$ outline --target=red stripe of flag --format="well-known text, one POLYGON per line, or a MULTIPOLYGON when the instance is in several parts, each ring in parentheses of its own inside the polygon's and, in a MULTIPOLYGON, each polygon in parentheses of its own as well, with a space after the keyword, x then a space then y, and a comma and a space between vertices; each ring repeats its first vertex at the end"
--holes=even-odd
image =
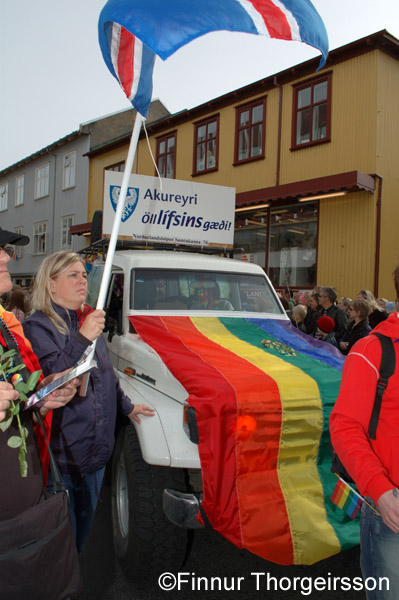
POLYGON ((134 74, 134 56, 136 39, 134 35, 133 35, 123 27, 121 27, 119 43, 118 60, 118 75, 120 83, 127 97, 130 98, 134 74))
MULTIPOLYGON (((199 449, 204 487, 204 496, 202 505, 213 527, 224 518, 224 535, 238 547, 243 547, 240 522, 238 500, 234 474, 236 467, 236 461, 233 432, 235 427, 237 410, 235 394, 233 388, 213 366, 209 365, 196 353, 188 348, 177 335, 169 331, 163 320, 159 317, 142 316, 129 318, 139 336, 156 351, 167 366, 189 393, 188 403, 195 408, 200 439, 199 449), (215 402, 215 396, 223 397, 223 402, 215 402), (222 438, 225 444, 219 443, 222 438)), ((180 320, 188 322, 189 318, 179 317, 180 320)))
POLYGON ((275 5, 272 0, 251 0, 251 3, 260 14, 264 21, 267 29, 271 37, 279 39, 291 40, 292 38, 291 28, 283 11, 275 5))

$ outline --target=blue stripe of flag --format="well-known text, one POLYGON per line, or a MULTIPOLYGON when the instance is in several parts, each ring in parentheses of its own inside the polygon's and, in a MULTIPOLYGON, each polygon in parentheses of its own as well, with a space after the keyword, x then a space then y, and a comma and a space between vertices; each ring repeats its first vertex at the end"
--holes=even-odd
POLYGON ((248 321, 253 323, 267 333, 275 337, 281 342, 310 357, 321 361, 325 364, 341 371, 342 370, 345 358, 340 351, 331 345, 320 341, 308 335, 297 330, 289 321, 272 319, 265 319, 249 318, 248 321))

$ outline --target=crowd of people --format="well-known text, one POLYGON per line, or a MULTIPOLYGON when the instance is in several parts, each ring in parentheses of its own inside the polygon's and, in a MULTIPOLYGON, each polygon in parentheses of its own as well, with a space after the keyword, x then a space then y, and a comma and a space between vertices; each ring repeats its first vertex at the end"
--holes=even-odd
POLYGON ((293 292, 287 289, 278 294, 283 306, 295 327, 301 332, 331 344, 340 350, 342 354, 347 355, 354 344, 360 339, 367 336, 378 324, 386 320, 391 312, 395 311, 395 303, 383 298, 376 299, 370 290, 360 290, 354 300, 348 297, 339 298, 335 288, 331 286, 317 286, 312 291, 300 292, 293 292))

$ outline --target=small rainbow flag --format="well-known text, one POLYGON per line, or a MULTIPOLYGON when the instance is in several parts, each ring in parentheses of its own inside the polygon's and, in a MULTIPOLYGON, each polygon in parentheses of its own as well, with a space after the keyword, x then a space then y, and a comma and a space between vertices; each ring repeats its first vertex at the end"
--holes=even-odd
POLYGON ((359 494, 347 483, 341 478, 339 478, 330 500, 341 509, 345 511, 350 518, 354 519, 358 513, 364 501, 363 497, 359 494))

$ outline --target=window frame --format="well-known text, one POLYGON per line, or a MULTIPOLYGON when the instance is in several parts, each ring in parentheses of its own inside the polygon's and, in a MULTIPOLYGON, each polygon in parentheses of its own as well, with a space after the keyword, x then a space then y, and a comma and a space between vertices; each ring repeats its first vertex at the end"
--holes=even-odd
POLYGON ((66 215, 61 217, 61 232, 60 249, 63 250, 68 251, 72 251, 73 242, 72 241, 72 237, 70 231, 71 226, 73 225, 74 219, 74 215, 66 215), (63 241, 64 231, 67 231, 67 237, 70 241, 70 243, 65 245, 64 246, 63 241), (70 219, 69 227, 68 225, 65 230, 64 226, 64 222, 66 219, 70 219))
POLYGON ((15 180, 15 200, 14 205, 16 206, 20 206, 24 204, 24 181, 25 175, 23 174, 18 176, 17 176, 15 180), (18 185, 20 181, 22 181, 22 185, 18 185), (20 193, 20 192, 22 188, 22 193, 20 193), (22 198, 18 197, 22 196, 22 198))
POLYGON ((8 210, 9 189, 9 183, 8 181, 0 184, 0 212, 4 212, 8 210), (4 207, 3 204, 3 195, 5 198, 4 203, 4 207), (4 190, 4 193, 1 191, 4 190))
MULTIPOLYGON (((21 259, 23 254, 23 246, 19 245, 16 245, 14 248, 15 257, 18 259, 21 259)), ((19 226, 14 228, 14 232, 19 235, 23 235, 23 226, 19 226)))
MULTIPOLYGON (((166 168, 167 164, 167 156, 173 153, 173 175, 170 179, 176 179, 176 157, 177 135, 177 130, 176 130, 156 138, 156 164, 159 171, 159 162, 160 157, 164 156, 166 160, 165 161, 165 173, 167 172, 166 168), (168 144, 167 143, 170 138, 174 138, 174 143, 173 152, 168 152, 167 149, 168 144), (162 142, 165 142, 165 152, 160 154, 160 146, 162 142)), ((168 178, 166 174, 162 175, 160 171, 160 177, 168 178)), ((155 173, 156 177, 157 175, 156 171, 155 173)))
POLYGON ((47 250, 47 229, 48 221, 41 221, 33 224, 33 255, 41 255, 46 254, 47 250), (38 239, 38 237, 44 234, 44 247, 43 251, 39 251, 38 246, 40 242, 38 239), (37 232, 36 227, 41 225, 44 226, 44 231, 37 232))
POLYGON ((219 113, 193 123, 194 127, 193 142, 193 157, 192 176, 198 176, 207 173, 213 172, 218 170, 219 147, 220 129, 220 115, 219 113), (201 143, 207 145, 208 142, 214 139, 216 143, 215 158, 215 164, 213 167, 205 168, 202 170, 197 170, 197 155, 198 147, 201 143), (206 135, 203 141, 197 142, 197 135, 198 129, 203 126, 206 126, 206 135), (213 138, 208 136, 208 126, 216 121, 216 136, 213 138))
POLYGON ((112 165, 105 167, 104 171, 123 172, 124 172, 125 166, 125 161, 119 161, 121 162, 113 163, 112 165))
POLYGON ((62 186, 62 190, 67 190, 76 187, 76 156, 77 154, 76 149, 63 154, 63 165, 62 186), (66 166, 65 162, 68 157, 74 157, 73 164, 66 166), (73 178, 69 176, 72 181, 66 182, 67 177, 66 176, 67 171, 69 173, 73 173, 73 178))
MULTIPOLYGON (((263 96, 235 107, 236 112, 235 119, 235 130, 234 153, 234 161, 233 166, 244 164, 255 161, 264 159, 265 157, 266 122, 266 101, 267 97, 263 96), (262 133, 263 132, 262 136, 261 153, 255 156, 249 156, 239 160, 239 135, 241 130, 248 129, 252 130, 252 128, 259 123, 252 124, 252 109, 258 105, 263 105, 262 133), (247 110, 251 111, 251 119, 248 126, 244 127, 240 127, 240 114, 247 110)), ((248 147, 252 147, 250 143, 248 147)))
POLYGON ((48 163, 44 163, 35 169, 34 195, 34 199, 37 200, 49 196, 50 184, 49 186, 50 180, 50 162, 46 162, 48 163), (41 179, 39 182, 39 172, 43 170, 43 169, 47 169, 47 174, 45 178, 42 179, 47 181, 44 184, 44 190, 42 194, 39 188, 39 183, 41 183, 41 179))
POLYGON ((291 146, 290 150, 293 151, 314 146, 325 143, 329 143, 331 140, 331 115, 332 93, 332 72, 292 85, 293 90, 292 111, 292 125, 291 146), (297 108, 298 100, 298 93, 302 90, 311 87, 311 102, 309 106, 311 110, 310 127, 310 141, 300 144, 297 143, 297 116, 300 109, 297 108), (326 115, 326 137, 314 140, 312 139, 313 119, 313 110, 314 106, 318 106, 325 103, 327 104, 326 115), (323 82, 327 80, 327 97, 325 101, 317 102, 313 102, 313 92, 315 85, 323 82))

